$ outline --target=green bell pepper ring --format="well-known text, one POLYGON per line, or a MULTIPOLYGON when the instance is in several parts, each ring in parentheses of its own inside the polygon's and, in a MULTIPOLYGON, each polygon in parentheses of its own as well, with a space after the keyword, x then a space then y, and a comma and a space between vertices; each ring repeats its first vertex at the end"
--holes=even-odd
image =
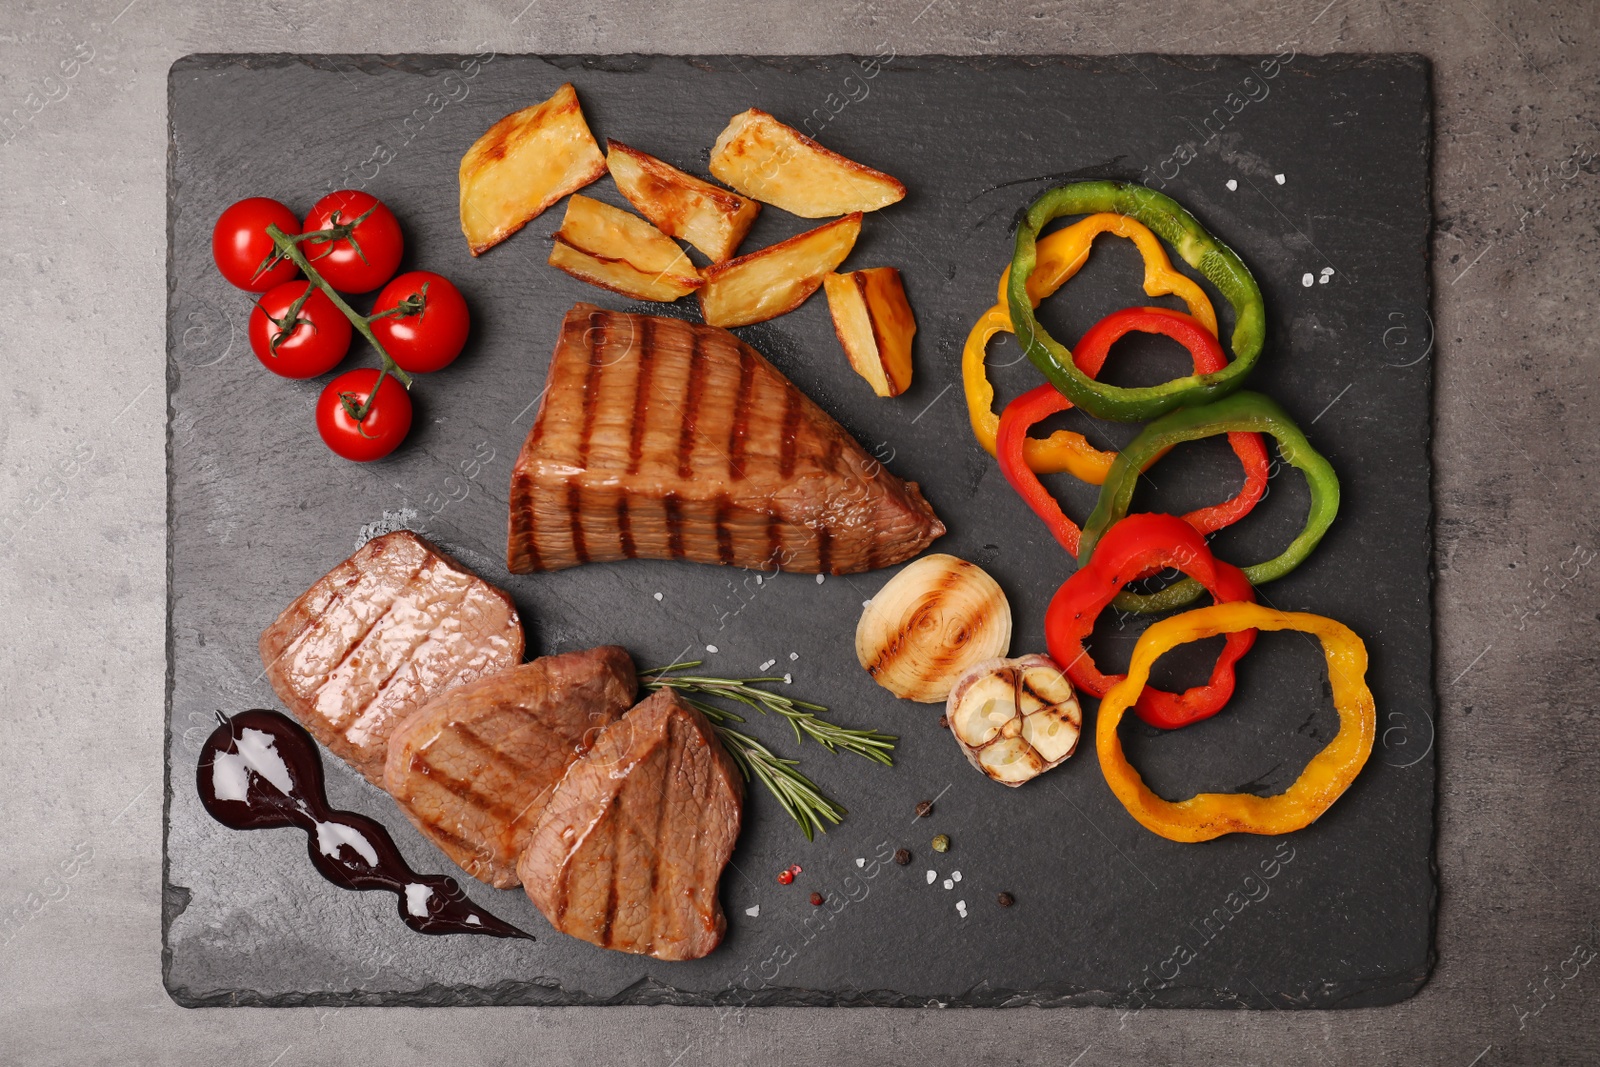
POLYGON ((1255 365, 1264 345, 1265 315, 1262 294, 1250 271, 1232 250, 1209 234, 1191 214, 1169 197, 1139 184, 1109 181, 1066 184, 1047 191, 1032 204, 1018 228, 1006 297, 1015 334, 1031 361, 1076 406, 1095 417, 1115 421, 1150 421, 1176 408, 1216 401, 1240 387, 1255 365), (1186 263, 1198 269, 1228 300, 1235 313, 1231 362, 1219 372, 1183 376, 1153 387, 1120 387, 1099 383, 1076 367, 1070 351, 1050 336, 1037 321, 1026 284, 1036 265, 1036 245, 1041 228, 1060 216, 1113 211, 1134 218, 1171 244, 1186 263))
MULTIPOLYGON (((1240 391, 1211 404, 1174 411, 1154 421, 1117 455, 1082 533, 1078 556, 1080 565, 1088 561, 1103 533, 1127 514, 1139 473, 1164 451, 1177 444, 1231 432, 1262 432, 1275 437, 1282 458, 1305 474, 1312 498, 1305 526, 1281 555, 1270 560, 1241 568, 1252 585, 1258 586, 1292 572, 1317 546, 1337 514, 1340 498, 1339 480, 1331 465, 1310 443, 1281 407, 1266 396, 1252 391, 1240 391)), ((1121 593, 1112 604, 1120 610, 1139 613, 1161 612, 1187 605, 1199 596, 1203 587, 1191 577, 1151 594, 1121 593)))

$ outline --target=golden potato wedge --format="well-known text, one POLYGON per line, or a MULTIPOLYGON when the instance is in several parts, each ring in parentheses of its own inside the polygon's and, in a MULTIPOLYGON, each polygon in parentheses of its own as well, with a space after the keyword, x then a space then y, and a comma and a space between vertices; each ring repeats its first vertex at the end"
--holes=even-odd
POLYGON ((740 193, 804 218, 818 218, 879 209, 904 198, 906 186, 891 176, 855 162, 824 147, 765 112, 753 108, 734 117, 715 141, 709 168, 715 177, 740 193))
POLYGON ((607 165, 618 188, 637 210, 668 236, 685 240, 716 262, 730 259, 760 212, 760 203, 696 178, 654 157, 615 140, 607 140, 607 165))
POLYGON ((910 386, 912 376, 911 345, 917 327, 897 268, 879 267, 844 274, 830 273, 823 281, 835 330, 853 369, 870 384, 877 395, 890 398, 901 394, 910 386))
POLYGON ((572 83, 566 83, 550 99, 502 118, 471 146, 460 162, 459 174, 461 226, 474 257, 506 239, 562 197, 593 182, 606 172, 606 162, 585 121, 572 83))
POLYGON ((585 282, 639 299, 673 301, 694 291, 703 284, 699 274, 680 246, 648 222, 609 204, 578 194, 571 195, 561 228, 554 236, 548 263, 585 282))
POLYGON ((723 327, 742 326, 771 319, 796 308, 820 287, 824 279, 848 256, 860 232, 862 214, 856 212, 739 258, 705 267, 702 273, 705 283, 698 294, 705 323, 723 327))

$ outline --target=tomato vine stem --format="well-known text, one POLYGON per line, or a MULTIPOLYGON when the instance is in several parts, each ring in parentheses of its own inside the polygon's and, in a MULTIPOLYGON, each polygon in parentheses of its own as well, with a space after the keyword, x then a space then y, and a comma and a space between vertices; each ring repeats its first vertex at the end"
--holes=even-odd
POLYGON ((352 410, 348 403, 344 408, 358 424, 364 422, 385 376, 392 376, 408 390, 413 383, 411 376, 398 366, 388 354, 372 330, 368 319, 354 311, 311 265, 299 248, 294 238, 286 234, 274 224, 269 223, 265 231, 283 256, 299 268, 311 284, 321 289, 377 352, 382 362, 379 376, 359 411, 352 410))

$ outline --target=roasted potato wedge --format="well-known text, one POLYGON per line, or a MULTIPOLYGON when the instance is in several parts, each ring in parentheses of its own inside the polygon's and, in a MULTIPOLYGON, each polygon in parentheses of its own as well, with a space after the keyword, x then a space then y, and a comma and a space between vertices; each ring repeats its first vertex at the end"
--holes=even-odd
POLYGON ((566 83, 550 99, 502 118, 471 146, 462 159, 459 170, 461 226, 474 257, 506 239, 562 197, 593 182, 606 172, 606 162, 585 121, 572 83, 566 83))
POLYGON ((578 194, 571 195, 561 228, 554 236, 548 263, 584 281, 640 300, 673 301, 694 291, 703 284, 699 274, 680 246, 648 222, 609 204, 578 194))
POLYGON ((824 279, 848 256, 860 232, 862 213, 856 212, 739 258, 705 267, 702 273, 705 281, 699 295, 704 322, 721 327, 742 326, 771 319, 796 308, 820 287, 824 279))
POLYGON ((714 261, 730 259, 760 212, 760 203, 704 181, 620 142, 607 140, 607 165, 619 190, 640 213, 668 236, 685 240, 714 261))
POLYGON ((740 193, 804 218, 818 218, 876 210, 905 198, 906 186, 891 176, 855 162, 824 147, 765 112, 753 108, 734 117, 715 141, 709 168, 715 177, 740 193))
POLYGON ((823 281, 835 330, 853 369, 863 377, 880 397, 898 396, 909 387, 912 377, 911 345, 917 327, 897 268, 879 267, 843 274, 831 273, 823 281))

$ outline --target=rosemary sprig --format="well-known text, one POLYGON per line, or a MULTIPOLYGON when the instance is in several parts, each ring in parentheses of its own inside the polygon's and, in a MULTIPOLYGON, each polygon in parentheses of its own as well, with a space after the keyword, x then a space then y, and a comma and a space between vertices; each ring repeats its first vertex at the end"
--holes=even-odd
POLYGON ((885 765, 892 765, 891 751, 898 737, 873 730, 850 729, 819 717, 817 713, 828 711, 826 707, 756 687, 764 683, 780 683, 785 680, 777 675, 736 679, 683 674, 667 677, 667 673, 699 667, 703 661, 684 661, 648 672, 643 683, 646 689, 673 688, 682 693, 724 698, 744 704, 763 713, 770 712, 784 717, 791 725, 797 742, 809 737, 833 752, 846 751, 885 765))
POLYGON ((848 810, 824 794, 798 768, 799 760, 782 757, 754 738, 727 724, 745 722, 741 715, 698 698, 706 695, 739 702, 764 713, 769 711, 788 719, 798 741, 808 736, 833 752, 849 751, 885 765, 893 765, 890 753, 897 738, 871 730, 850 730, 816 716, 827 708, 758 688, 759 683, 782 682, 778 677, 732 679, 694 675, 666 676, 671 672, 699 667, 702 661, 685 661, 644 673, 641 685, 650 692, 666 688, 675 689, 683 700, 705 714, 747 781, 759 780, 799 825, 809 842, 816 832, 826 832, 828 824, 839 825, 848 810))

